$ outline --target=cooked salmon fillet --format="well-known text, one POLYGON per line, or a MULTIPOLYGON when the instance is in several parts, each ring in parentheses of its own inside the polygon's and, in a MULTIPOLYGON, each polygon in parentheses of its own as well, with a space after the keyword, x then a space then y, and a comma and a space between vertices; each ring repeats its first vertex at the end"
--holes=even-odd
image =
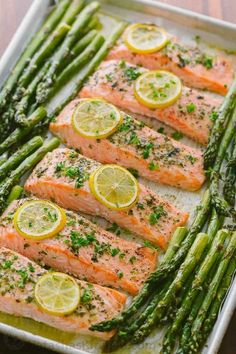
POLYGON ((99 97, 105 99, 124 110, 157 119, 163 122, 193 139, 203 144, 207 144, 211 127, 213 123, 211 117, 217 110, 222 100, 222 97, 216 97, 210 93, 203 92, 183 86, 181 97, 172 105, 163 109, 151 109, 138 102, 134 94, 134 83, 136 78, 142 73, 148 71, 146 69, 117 60, 113 60, 103 62, 98 69, 92 76, 89 81, 79 93, 81 98, 92 97, 99 97))
POLYGON ((146 68, 152 70, 164 69, 172 72, 181 78, 186 85, 192 87, 200 89, 205 89, 224 95, 226 94, 232 82, 234 74, 234 71, 232 63, 229 59, 223 56, 212 56, 205 53, 196 46, 191 46, 181 43, 175 37, 169 37, 169 40, 166 46, 161 50, 155 53, 149 54, 140 54, 132 52, 125 44, 122 37, 116 46, 111 50, 107 58, 108 60, 115 59, 123 60, 146 68))
POLYGON ((83 155, 94 159, 102 163, 117 163, 127 168, 131 168, 137 170, 138 174, 150 180, 192 191, 198 190, 202 185, 204 181, 204 177, 203 160, 201 152, 197 150, 184 145, 168 137, 153 130, 146 126, 141 122, 136 120, 129 115, 122 113, 124 119, 122 124, 114 134, 107 138, 98 140, 84 137, 78 134, 73 127, 71 120, 74 109, 80 100, 76 99, 68 104, 54 121, 50 125, 51 132, 55 134, 68 146, 80 150, 83 155))
POLYGON ((83 281, 77 280, 81 290, 81 301, 74 313, 64 316, 58 316, 46 313, 37 305, 34 295, 34 287, 40 277, 47 272, 45 269, 21 255, 3 247, 0 251, 0 311, 17 316, 26 317, 51 326, 63 331, 72 332, 83 334, 87 334, 104 339, 108 339, 112 336, 112 332, 100 333, 102 332, 93 332, 89 330, 90 326, 100 321, 110 319, 117 315, 123 308, 126 300, 126 296, 118 291, 83 281))
POLYGON ((23 204, 27 199, 23 199, 12 203, 4 213, 0 221, 0 246, 4 246, 18 252, 35 261, 39 261, 46 265, 61 271, 100 285, 111 286, 122 289, 134 295, 136 294, 149 274, 154 270, 156 263, 157 253, 149 248, 140 245, 134 242, 127 241, 115 235, 104 230, 83 217, 65 209, 66 215, 67 223, 64 229, 56 236, 35 242, 34 240, 24 238, 16 231, 11 217, 19 206, 23 204))
POLYGON ((177 209, 167 201, 163 199, 146 187, 140 184, 140 188, 139 199, 135 206, 128 211, 123 211, 111 210, 97 200, 90 191, 88 180, 91 173, 102 165, 95 161, 81 155, 72 150, 65 148, 59 148, 48 154, 45 157, 36 167, 31 175, 26 182, 25 189, 38 197, 53 200, 63 207, 82 212, 103 217, 109 221, 114 222, 120 226, 133 232, 148 240, 165 248, 168 241, 174 231, 177 227, 186 223, 188 214, 177 209))

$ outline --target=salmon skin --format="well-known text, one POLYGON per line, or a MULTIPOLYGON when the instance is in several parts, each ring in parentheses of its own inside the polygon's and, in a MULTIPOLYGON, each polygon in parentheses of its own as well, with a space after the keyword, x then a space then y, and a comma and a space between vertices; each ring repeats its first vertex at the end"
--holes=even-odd
POLYGON ((4 213, 0 222, 0 246, 4 246, 18 252, 35 261, 39 261, 46 265, 63 272, 71 274, 81 279, 85 279, 91 282, 124 290, 133 295, 137 293, 147 277, 155 268, 157 255, 156 251, 133 242, 127 241, 118 237, 113 234, 106 231, 81 216, 69 211, 65 210, 66 214, 67 223, 64 229, 56 236, 39 241, 23 238, 15 229, 11 217, 19 206, 23 204, 27 199, 23 199, 12 203, 4 213))
POLYGON ((87 334, 107 340, 115 333, 113 332, 93 332, 89 330, 91 325, 103 320, 107 320, 117 316, 124 307, 126 299, 125 295, 115 290, 78 280, 76 280, 81 290, 81 300, 79 305, 76 310, 72 314, 64 316, 58 316, 46 313, 37 305, 34 295, 34 287, 40 277, 48 272, 45 269, 25 257, 6 248, 2 247, 0 250, 0 311, 9 314, 33 319, 34 320, 51 326, 63 331, 83 334, 87 334))
POLYGON ((211 118, 216 112, 222 100, 222 97, 216 97, 212 94, 198 91, 199 90, 183 87, 181 97, 172 105, 163 109, 151 109, 138 102, 134 94, 134 82, 138 76, 148 70, 143 68, 117 60, 113 60, 103 62, 84 87, 79 94, 80 98, 97 97, 105 99, 121 108, 130 112, 157 119, 161 121, 202 144, 207 144, 211 128, 213 123, 211 118))
POLYGON ((139 175, 144 177, 150 180, 192 191, 198 190, 204 182, 204 174, 202 154, 197 150, 184 145, 168 137, 153 130, 146 126, 141 122, 122 112, 123 118, 123 122, 115 133, 105 139, 93 139, 84 137, 78 134, 73 127, 71 120, 73 112, 80 100, 76 99, 68 104, 54 121, 50 125, 51 132, 59 137, 66 145, 75 149, 79 149, 83 155, 96 160, 102 163, 116 163, 128 168, 135 169, 139 175))
POLYGON ((125 44, 122 38, 115 47, 110 52, 107 58, 109 60, 115 59, 122 60, 144 67, 150 70, 159 70, 159 69, 171 71, 182 79, 184 83, 188 86, 200 89, 204 89, 218 93, 222 95, 226 94, 232 82, 234 74, 233 66, 230 60, 223 56, 212 56, 205 53, 196 46, 191 46, 180 43, 175 37, 170 37, 169 40, 164 48, 157 52, 149 54, 141 54, 132 52, 125 44))
POLYGON ((100 216, 152 242, 165 248, 169 239, 177 227, 185 224, 188 218, 188 214, 177 209, 167 201, 163 199, 149 189, 140 184, 139 199, 135 206, 128 211, 123 211, 111 210, 97 200, 90 191, 88 180, 91 173, 102 165, 95 161, 85 157, 72 150, 65 148, 59 148, 47 154, 43 160, 37 165, 32 174, 28 179, 25 185, 25 189, 38 197, 53 200, 63 207, 93 215, 100 216))

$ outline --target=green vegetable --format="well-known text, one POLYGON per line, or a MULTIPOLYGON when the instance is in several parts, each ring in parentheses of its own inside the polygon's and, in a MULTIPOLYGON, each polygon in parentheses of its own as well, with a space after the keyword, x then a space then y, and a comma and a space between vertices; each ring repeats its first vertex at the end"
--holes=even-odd
POLYGON ((0 181, 4 179, 8 174, 11 171, 16 167, 29 155, 43 144, 43 140, 40 136, 36 136, 29 141, 25 144, 11 156, 10 157, 5 163, 0 166, 0 181))
POLYGON ((33 128, 33 127, 45 118, 47 114, 47 112, 44 107, 39 107, 34 111, 28 119, 28 123, 27 127, 23 128, 16 128, 8 137, 5 141, 0 144, 0 154, 1 154, 8 150, 11 146, 17 143, 23 138, 29 134, 29 133, 33 128))
MULTIPOLYGON (((55 8, 46 20, 39 30, 33 37, 26 48, 12 71, 8 77, 8 78, 1 90, 0 95, 0 112, 5 108, 7 103, 19 77, 26 65, 28 64, 29 60, 39 47, 46 39, 53 30, 60 20, 68 7, 70 3, 70 0, 62 0, 55 8)), ((4 124, 8 125, 8 122, 4 122, 4 124)), ((1 130, 0 133, 1 136, 1 130)))
MULTIPOLYGON (((150 333, 155 325, 158 324, 166 312, 179 291, 183 286, 185 282, 194 270, 199 261, 208 242, 208 238, 207 234, 203 233, 199 233, 195 239, 184 261, 181 265, 173 281, 168 289, 165 294, 164 298, 160 301, 155 309, 147 319, 147 320, 139 329, 132 338, 132 343, 139 343, 143 341, 150 333)), ((218 241, 217 245, 220 243, 218 241)))
MULTIPOLYGON (((236 186, 236 165, 234 166, 230 166, 230 164, 228 164, 226 172, 226 175, 224 183, 224 187, 223 192, 224 192, 224 196, 227 202, 232 206, 234 206, 235 202, 236 186)), ((236 137, 234 137, 234 140, 232 145, 231 156, 232 160, 235 159, 236 159, 236 137)))
POLYGON ((23 192, 23 188, 19 185, 15 185, 11 190, 11 191, 7 199, 7 205, 11 204, 14 200, 20 199, 20 196, 21 198, 23 192))
POLYGON ((78 57, 73 60, 70 65, 68 65, 58 78, 57 77, 56 83, 52 89, 53 91, 52 95, 65 84, 69 81, 71 77, 77 73, 82 67, 92 59, 103 43, 104 39, 102 35, 98 33, 93 40, 78 57))
POLYGON ((174 347, 176 337, 182 325, 184 320, 191 310, 192 306, 208 275, 215 263, 219 259, 220 251, 224 245, 225 240, 229 233, 227 230, 220 230, 217 234, 207 254, 195 276, 190 290, 185 298, 182 303, 175 316, 175 318, 163 341, 163 349, 162 347, 163 354, 171 353, 174 347))
POLYGON ((54 138, 49 141, 44 143, 41 147, 28 157, 14 170, 11 173, 0 185, 0 212, 4 212, 3 211, 6 205, 8 196, 12 187, 17 183, 24 174, 30 170, 50 151, 51 151, 60 145, 60 141, 56 138, 54 138))
POLYGON ((48 96, 48 92, 52 86, 55 81, 55 75, 58 68, 60 64, 69 54, 73 46, 80 36, 83 28, 87 26, 93 15, 97 11, 99 7, 99 2, 92 2, 83 9, 72 26, 68 34, 60 47, 57 52, 55 57, 52 61, 49 69, 43 80, 39 85, 37 89, 37 95, 36 99, 39 104, 45 101, 48 96))
POLYGON ((220 143, 220 141, 224 133, 226 127, 228 123, 231 118, 232 112, 234 110, 236 102, 236 78, 230 88, 218 112, 218 116, 212 129, 208 145, 206 150, 204 154, 204 165, 205 169, 207 169, 214 166, 215 158, 216 160, 217 153, 220 143))

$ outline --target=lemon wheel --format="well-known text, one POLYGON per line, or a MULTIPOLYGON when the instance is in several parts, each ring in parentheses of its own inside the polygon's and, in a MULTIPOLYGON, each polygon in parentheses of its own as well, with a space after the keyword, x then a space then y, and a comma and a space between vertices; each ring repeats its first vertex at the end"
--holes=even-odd
POLYGON ((89 183, 91 191, 97 200, 99 200, 101 203, 114 210, 127 210, 131 208, 136 202, 138 198, 139 190, 138 182, 135 178, 129 171, 124 168, 117 165, 104 165, 96 170, 90 177, 89 183))
POLYGON ((167 71, 159 70, 161 71, 148 71, 144 73, 136 79, 135 84, 134 91, 136 99, 141 103, 148 107, 153 108, 164 108, 169 106, 173 104, 178 100, 181 95, 182 91, 182 84, 180 79, 175 75, 167 71))
POLYGON ((122 116, 119 110, 113 105, 103 100, 99 99, 84 99, 79 103, 74 112, 72 118, 72 122, 73 126, 77 133, 85 137, 90 138, 94 138, 98 139, 105 138, 115 132, 118 126, 122 121, 122 116))
POLYGON ((153 53, 158 51, 163 48, 166 44, 168 40, 167 34, 164 29, 152 24, 133 24, 128 27, 126 31, 124 40, 127 47, 132 51, 136 53, 143 54, 153 53))
POLYGON ((48 201, 42 200, 30 200, 32 201, 27 201, 16 210, 14 217, 14 224, 15 228, 21 236, 32 239, 36 240, 40 240, 46 238, 51 237, 59 233, 64 227, 66 223, 66 215, 64 211, 58 206, 48 201))
POLYGON ((49 272, 39 278, 39 279, 35 286, 35 298, 37 303, 45 312, 56 315, 66 315, 71 313, 75 311, 79 304, 80 300, 80 290, 78 285, 75 279, 63 273, 55 272, 49 272))

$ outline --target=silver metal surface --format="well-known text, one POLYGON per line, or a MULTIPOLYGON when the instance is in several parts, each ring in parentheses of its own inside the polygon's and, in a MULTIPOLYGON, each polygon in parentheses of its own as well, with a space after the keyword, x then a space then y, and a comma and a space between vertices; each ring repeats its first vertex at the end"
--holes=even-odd
MULTIPOLYGON (((236 41, 236 26, 232 24, 189 11, 164 4, 157 1, 147 0, 101 0, 102 8, 106 13, 123 18, 129 21, 152 21, 162 25, 174 33, 183 37, 187 40, 195 34, 203 36, 208 42, 218 46, 231 49, 235 49, 234 44, 236 41)), ((67 344, 62 343, 60 336, 55 336, 51 333, 54 330, 46 326, 41 332, 41 326, 30 322, 30 326, 21 323, 21 319, 14 318, 14 322, 7 318, 3 320, 0 315, 0 331, 7 334, 58 352, 74 354, 99 353, 97 341, 87 344, 90 340, 80 338, 69 340, 67 344)), ((0 82, 3 82, 19 56, 29 39, 40 25, 53 2, 49 0, 34 0, 32 5, 15 35, 0 61, 0 82)), ((213 331, 203 352, 205 354, 214 354, 218 351, 220 344, 228 325, 236 305, 236 278, 230 290, 213 331)), ((193 205, 197 205, 200 199, 201 193, 187 193, 171 188, 171 192, 176 194, 177 205, 191 211, 193 210, 193 205)), ((129 347, 128 350, 119 352, 120 353, 141 353, 142 349, 129 347)), ((158 186, 158 191, 164 195, 168 194, 170 189, 158 186)), ((153 341, 154 348, 153 353, 157 353, 157 347, 153 341)), ((148 183, 155 190, 155 184, 148 183)))

